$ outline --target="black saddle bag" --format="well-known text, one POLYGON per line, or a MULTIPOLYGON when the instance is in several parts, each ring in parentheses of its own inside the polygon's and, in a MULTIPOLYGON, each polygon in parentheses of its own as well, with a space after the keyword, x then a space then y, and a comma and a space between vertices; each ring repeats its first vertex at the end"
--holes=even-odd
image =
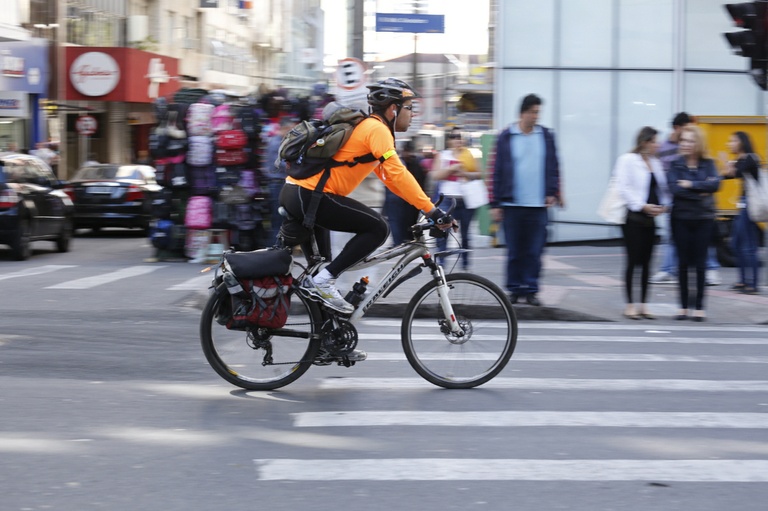
POLYGON ((285 275, 290 273, 293 262, 293 258, 290 252, 284 249, 278 248, 269 248, 246 252, 230 252, 224 254, 225 263, 238 280, 255 279, 270 276, 285 275))

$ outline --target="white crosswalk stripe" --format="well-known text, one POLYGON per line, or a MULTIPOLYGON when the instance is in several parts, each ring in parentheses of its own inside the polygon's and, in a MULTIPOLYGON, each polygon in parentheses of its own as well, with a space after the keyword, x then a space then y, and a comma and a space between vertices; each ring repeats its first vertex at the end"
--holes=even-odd
POLYGON ((293 414, 295 427, 424 426, 465 427, 611 427, 634 428, 691 428, 768 429, 768 413, 717 413, 695 412, 575 412, 541 411, 525 412, 511 411, 475 412, 393 411, 349 411, 345 412, 305 412, 293 414))
MULTIPOLYGON (((748 345, 768 345, 768 339, 742 338, 713 338, 691 337, 665 337, 617 336, 601 338, 594 336, 548 336, 518 335, 518 342, 534 342, 538 343, 547 342, 577 342, 600 343, 633 343, 654 344, 661 343, 684 344, 712 344, 735 345, 741 344, 748 345)), ((358 339, 371 341, 380 340, 400 340, 402 336, 398 333, 361 333, 358 339)), ((482 340, 493 340, 494 336, 484 335, 475 335, 473 339, 482 340)), ((417 340, 429 339, 430 337, 416 333, 413 338, 417 340)))
MULTIPOLYGON (((724 325, 714 325, 700 324, 694 325, 688 324, 660 325, 649 326, 648 322, 639 324, 574 322, 567 321, 561 322, 549 322, 529 321, 520 323, 520 334, 525 336, 529 332, 537 330, 553 330, 586 331, 598 332, 601 336, 606 331, 644 332, 650 335, 661 334, 668 334, 672 332, 722 332, 731 334, 735 332, 752 333, 767 333, 768 329, 764 326, 724 325)), ((363 321, 369 326, 397 328, 403 322, 398 319, 374 318, 368 318, 363 321)), ((417 324, 428 324, 427 320, 415 322, 417 324)))
POLYGON ((768 482, 768 460, 594 460, 586 459, 562 460, 507 459, 405 459, 259 459, 253 460, 260 480, 347 481, 353 480, 386 481, 460 481, 473 480, 496 481, 633 481, 638 480, 692 482, 768 482))
POLYGON ((0 280, 25 277, 50 273, 64 269, 77 267, 74 265, 46 265, 44 266, 36 267, 18 271, 3 275, 0 275, 0 280))
POLYGON ((181 283, 168 287, 167 290, 172 291, 198 291, 207 289, 212 280, 211 274, 206 274, 208 275, 199 276, 189 279, 181 283))
MULTIPOLYGON (((532 390, 583 390, 613 392, 622 391, 656 391, 665 392, 684 391, 707 392, 768 392, 768 380, 741 380, 657 379, 591 379, 569 378, 513 378, 497 377, 483 386, 489 388, 532 390)), ((423 388, 429 388, 431 384, 420 378, 332 378, 321 380, 320 389, 396 389, 401 390, 423 388)))
MULTIPOLYGON (((81 278, 66 280, 62 282, 49 285, 44 289, 58 289, 79 290, 90 289, 124 279, 139 277, 150 274, 167 267, 162 265, 139 265, 100 273, 81 278)), ((45 265, 0 275, 0 280, 15 279, 47 274, 55 274, 59 272, 57 276, 66 276, 61 270, 84 269, 84 266, 76 265, 45 265)), ((168 291, 205 291, 210 285, 212 274, 208 274, 195 276, 169 286, 164 289, 168 291)))
MULTIPOLYGON (((680 362, 703 363, 733 363, 768 364, 768 356, 755 356, 723 355, 719 356, 709 355, 692 356, 684 355, 636 354, 569 353, 516 353, 512 356, 515 362, 529 361, 538 362, 680 362)), ((402 352, 395 353, 367 351, 368 356, 367 361, 403 361, 407 359, 402 352)), ((496 360, 496 355, 469 352, 462 354, 462 360, 496 360)), ((456 355, 444 354, 433 354, 420 357, 424 360, 449 360, 454 359, 456 355)))
POLYGON ((120 280, 147 274, 165 267, 163 266, 133 266, 114 271, 73 280, 45 287, 45 289, 88 289, 120 280))

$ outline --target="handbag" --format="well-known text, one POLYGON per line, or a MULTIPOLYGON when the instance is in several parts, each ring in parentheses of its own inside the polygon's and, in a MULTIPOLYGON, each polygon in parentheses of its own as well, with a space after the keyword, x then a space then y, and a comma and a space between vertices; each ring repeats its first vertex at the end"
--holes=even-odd
POLYGON ((617 181, 615 177, 611 177, 606 191, 601 201, 597 210, 597 214, 607 222, 613 224, 625 224, 628 209, 626 203, 621 196, 618 189, 617 181))
POLYGON ((463 200, 466 208, 469 209, 476 209, 489 203, 488 191, 483 179, 475 179, 461 183, 461 188, 463 200))
POLYGON ((445 180, 439 182, 439 193, 440 193, 447 197, 461 197, 462 195, 461 183, 454 181, 445 180))
POLYGON ((744 186, 746 198, 747 213, 750 220, 754 222, 764 222, 768 221, 768 176, 765 171, 758 171, 758 179, 756 180, 749 174, 744 174, 744 186))

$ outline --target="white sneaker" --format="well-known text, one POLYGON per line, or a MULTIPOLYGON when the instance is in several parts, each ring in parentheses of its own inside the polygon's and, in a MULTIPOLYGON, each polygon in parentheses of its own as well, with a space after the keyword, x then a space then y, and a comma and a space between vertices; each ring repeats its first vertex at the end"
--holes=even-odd
POLYGON ((706 285, 709 286, 713 286, 720 285, 722 282, 719 275, 719 271, 712 269, 714 270, 707 270, 705 275, 706 285))
POLYGON ((676 284, 678 281, 677 276, 671 274, 663 271, 659 271, 659 272, 652 276, 649 280, 650 283, 655 284, 676 284))
POLYGON ((307 276, 302 283, 300 287, 310 295, 319 299, 329 307, 339 312, 346 314, 350 314, 354 311, 354 307, 343 298, 335 287, 335 279, 330 279, 319 285, 315 283, 311 276, 307 276))

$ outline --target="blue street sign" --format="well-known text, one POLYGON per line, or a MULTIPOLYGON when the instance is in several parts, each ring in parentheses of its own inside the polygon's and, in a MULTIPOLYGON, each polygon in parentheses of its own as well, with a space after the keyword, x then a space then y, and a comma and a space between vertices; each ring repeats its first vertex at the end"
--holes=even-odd
POLYGON ((376 13, 376 32, 383 32, 422 33, 444 33, 444 15, 411 14, 395 13, 376 13))

